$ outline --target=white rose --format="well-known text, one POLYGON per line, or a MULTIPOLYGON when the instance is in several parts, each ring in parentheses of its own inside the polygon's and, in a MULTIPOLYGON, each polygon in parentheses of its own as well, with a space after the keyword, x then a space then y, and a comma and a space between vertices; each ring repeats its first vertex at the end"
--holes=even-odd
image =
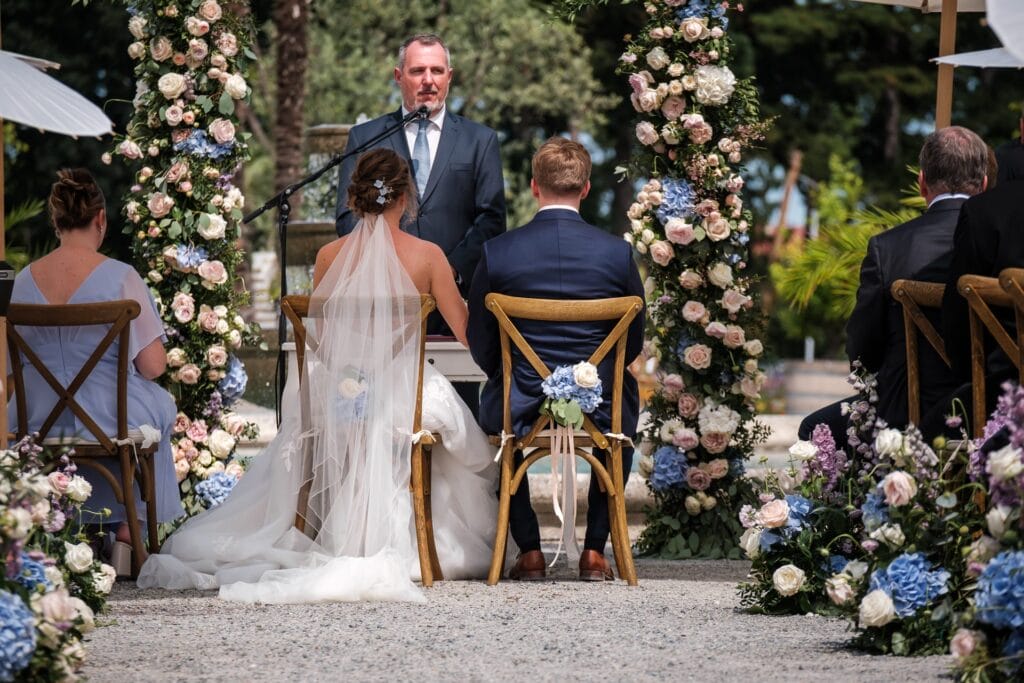
POLYGON ((684 499, 684 507, 689 515, 694 516, 699 515, 702 509, 700 501, 694 496, 690 495, 684 499))
POLYGON ((691 17, 684 20, 680 26, 680 31, 686 41, 691 43, 706 37, 709 35, 707 26, 708 18, 691 17))
POLYGON ((248 87, 244 77, 236 73, 228 77, 224 84, 224 89, 232 99, 241 99, 245 97, 248 87))
POLYGON ((1021 460, 1022 452, 1011 444, 1008 445, 994 452, 990 455, 986 465, 986 471, 994 478, 998 481, 1006 481, 1016 477, 1024 470, 1024 464, 1021 460))
POLYGON ((54 588, 61 588, 64 584, 64 579, 63 572, 57 566, 44 566, 44 576, 54 588))
POLYGON ((5 526, 6 535, 15 540, 21 539, 26 537, 33 527, 32 515, 30 511, 21 507, 8 509, 5 526))
POLYGON ((751 356, 759 356, 763 351, 763 345, 761 341, 754 339, 756 340, 751 340, 745 343, 743 349, 751 356))
POLYGON ((219 429, 214 429, 212 433, 208 436, 207 444, 212 455, 216 458, 222 460, 228 457, 234 449, 236 442, 235 438, 226 431, 219 429))
POLYGON ((696 69, 695 74, 697 85, 694 97, 702 104, 719 105, 725 104, 731 96, 735 88, 736 78, 727 66, 703 65, 696 69))
POLYGON ((100 568, 92 573, 92 576, 95 589, 102 594, 109 594, 116 580, 116 570, 110 565, 101 562, 100 568))
POLYGON ((880 431, 876 438, 874 446, 876 451, 881 455, 891 457, 903 451, 904 443, 904 438, 902 433, 896 429, 889 428, 880 431))
POLYGON ((204 227, 201 222, 198 230, 199 234, 205 239, 210 240, 222 239, 225 235, 226 229, 226 222, 224 218, 217 214, 206 214, 209 221, 204 227))
POLYGON ((659 47, 656 47, 646 54, 646 61, 653 69, 658 70, 665 68, 672 62, 663 48, 659 47))
POLYGON ((895 617, 895 609, 891 598, 882 589, 877 589, 868 593, 861 602, 859 610, 859 623, 862 628, 869 627, 881 627, 892 621, 895 617))
POLYGON ((1000 540, 1005 533, 1008 518, 1012 510, 1009 506, 999 505, 990 510, 986 516, 986 520, 989 532, 994 539, 1000 540))
POLYGON ((65 563, 72 573, 81 573, 90 569, 93 562, 93 552, 90 546, 86 543, 72 544, 65 542, 65 563))
POLYGON ((600 381, 596 366, 588 362, 581 362, 574 366, 573 370, 574 380, 578 386, 589 389, 597 386, 600 381))
POLYGON ((725 289, 733 284, 733 276, 731 267, 724 263, 718 262, 708 270, 708 280, 716 286, 725 289))
POLYGON ((92 486, 85 478, 76 475, 72 477, 68 484, 67 491, 67 496, 77 502, 85 502, 91 496, 92 490, 92 486))
POLYGON ((69 602, 71 606, 75 611, 76 617, 80 622, 77 627, 80 632, 85 633, 89 633, 95 629, 95 617, 91 608, 82 600, 76 597, 71 597, 69 602))
POLYGON ((818 449, 815 445, 808 441, 799 440, 790 447, 788 452, 795 460, 806 461, 810 460, 816 456, 818 449))
POLYGON ((674 432, 682 428, 683 424, 681 420, 674 418, 664 422, 660 430, 659 435, 660 439, 664 442, 671 443, 674 432))
POLYGON ((145 29, 148 22, 146 18, 137 15, 130 18, 128 24, 128 29, 132 36, 140 41, 145 35, 145 29))
POLYGON ((178 73, 170 72, 160 77, 157 83, 158 90, 165 98, 171 100, 175 99, 185 91, 187 84, 185 77, 178 73))
POLYGON ((838 574, 826 580, 825 585, 826 593, 834 605, 843 606, 850 603, 855 598, 855 592, 848 582, 847 577, 843 574, 838 574))
POLYGON ((133 59, 141 59, 145 54, 145 44, 139 40, 129 45, 127 51, 129 56, 133 59))
POLYGON ((801 569, 791 564, 787 564, 775 570, 772 577, 773 584, 775 589, 780 595, 787 596, 791 596, 797 593, 804 584, 805 580, 805 572, 801 569))
POLYGON ((760 553, 760 544, 761 530, 754 527, 747 528, 741 537, 739 542, 748 558, 752 560, 757 558, 760 553))

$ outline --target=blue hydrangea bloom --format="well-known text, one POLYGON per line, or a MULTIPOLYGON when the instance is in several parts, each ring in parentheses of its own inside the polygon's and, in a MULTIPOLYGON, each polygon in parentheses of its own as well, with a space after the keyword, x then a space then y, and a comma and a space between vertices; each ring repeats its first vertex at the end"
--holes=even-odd
POLYGON ((681 361, 686 350, 697 341, 692 336, 685 331, 681 331, 676 350, 677 355, 681 361))
POLYGON ((649 479, 652 489, 658 492, 681 486, 685 480, 688 463, 684 453, 674 446, 663 446, 653 454, 654 466, 649 479))
POLYGON ((902 618, 913 616, 918 610, 948 591, 947 583, 950 576, 949 572, 943 569, 931 570, 931 566, 923 553, 904 553, 891 562, 889 566, 872 573, 869 590, 881 589, 893 600, 896 615, 902 618))
POLYGON ((244 394, 247 382, 247 375, 242 362, 236 356, 231 355, 228 362, 226 374, 219 382, 218 387, 222 397, 223 405, 228 408, 244 394))
POLYGON ((824 569, 831 574, 837 574, 843 571, 849 562, 848 558, 838 555, 831 555, 824 564, 824 569))
POLYGON ((43 564, 30 558, 26 553, 22 552, 20 560, 21 564, 21 569, 15 578, 15 581, 30 591, 35 591, 40 584, 46 589, 50 589, 52 585, 45 575, 45 568, 43 564))
POLYGON ((216 472, 206 479, 197 484, 195 490, 202 500, 206 508, 212 508, 218 506, 226 499, 237 483, 238 479, 236 476, 223 472, 216 472))
POLYGON ((695 192, 691 185, 686 180, 672 179, 664 179, 662 183, 663 200, 656 210, 657 219, 664 225, 672 218, 689 218, 693 216, 695 192))
POLYGON ((978 620, 1003 629, 1019 629, 1024 627, 1024 551, 1007 551, 999 554, 991 560, 979 577, 975 600, 978 620))
POLYGON ((182 268, 195 268, 208 259, 208 253, 206 249, 202 247, 196 247, 189 245, 179 244, 177 247, 176 259, 182 268))
POLYGON ((677 16, 680 21, 689 18, 700 18, 707 17, 720 20, 719 21, 723 30, 727 30, 728 26, 728 19, 725 15, 726 9, 722 2, 716 0, 713 4, 708 0, 690 0, 687 5, 677 10, 677 16))
POLYGON ((884 501, 884 497, 878 492, 869 493, 861 507, 864 523, 868 531, 873 531, 889 520, 888 506, 884 501))
POLYGON ((28 666, 36 647, 35 617, 33 613, 18 595, 5 591, 0 591, 0 680, 7 681, 14 680, 16 674, 28 666))
MULTIPOLYGON (((1007 657, 1012 657, 1017 656, 1024 652, 1024 628, 1013 630, 1004 643, 1002 650, 1002 654, 1007 657)), ((1018 662, 1017 669, 1020 665, 1020 662, 1018 662)))
POLYGON ((787 503, 789 507, 789 516, 787 520, 786 526, 795 529, 802 529, 813 507, 812 501, 802 496, 794 494, 790 494, 785 497, 787 503))
POLYGON ((576 384, 573 366, 565 365, 556 368, 542 383, 542 390, 545 396, 553 400, 570 400, 578 403, 583 413, 588 414, 592 413, 603 401, 602 394, 603 389, 600 379, 593 388, 582 387, 576 384))
POLYGON ((173 149, 177 152, 184 152, 191 155, 218 159, 230 153, 236 144, 234 140, 223 143, 217 143, 209 140, 205 130, 195 130, 186 138, 174 144, 173 149))
POLYGON ((773 529, 766 529, 762 531, 759 539, 760 547, 762 552, 770 551, 774 546, 783 540, 783 537, 780 533, 773 529))
POLYGON ((335 394, 334 405, 334 414, 336 418, 342 421, 349 421, 362 419, 366 414, 369 391, 363 391, 353 398, 349 398, 339 394, 335 394))

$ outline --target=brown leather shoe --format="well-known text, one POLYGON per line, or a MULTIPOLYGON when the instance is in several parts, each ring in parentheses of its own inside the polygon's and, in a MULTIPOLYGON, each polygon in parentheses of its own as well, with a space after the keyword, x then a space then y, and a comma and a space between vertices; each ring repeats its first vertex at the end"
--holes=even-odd
POLYGON ((518 557, 514 565, 508 573, 508 578, 513 580, 532 581, 536 581, 545 579, 546 571, 546 563, 542 551, 538 550, 533 550, 522 554, 518 557))
POLYGON ((580 557, 579 566, 579 580, 584 581, 601 582, 615 580, 611 569, 603 554, 595 550, 588 549, 584 549, 580 557))

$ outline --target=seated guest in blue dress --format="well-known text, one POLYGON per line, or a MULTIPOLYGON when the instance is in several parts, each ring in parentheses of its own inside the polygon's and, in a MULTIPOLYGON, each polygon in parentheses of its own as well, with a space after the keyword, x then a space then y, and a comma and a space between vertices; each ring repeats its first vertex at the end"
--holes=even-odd
MULTIPOLYGON (((12 302, 23 304, 77 304, 133 299, 140 303, 142 313, 130 323, 130 339, 128 387, 128 428, 150 425, 162 434, 155 457, 156 508, 159 522, 168 522, 183 515, 170 444, 176 409, 174 398, 154 381, 166 368, 163 325, 147 285, 131 266, 98 253, 108 225, 103 193, 86 169, 60 170, 48 200, 49 215, 60 244, 55 250, 24 268, 15 279, 12 302)), ((98 325, 79 328, 19 327, 19 334, 64 387, 72 381, 110 327, 98 325)), ((116 412, 117 342, 111 345, 75 396, 77 400, 106 434, 116 434, 116 412)), ((92 494, 83 507, 91 512, 82 522, 110 524, 116 531, 114 565, 123 565, 130 556, 129 536, 124 506, 118 504, 108 482, 89 467, 78 471, 92 483, 92 494), (109 518, 99 514, 105 507, 113 511, 109 518)), ((29 432, 39 428, 56 402, 56 395, 30 363, 24 365, 29 432)), ((87 431, 70 410, 65 411, 50 432, 49 437, 85 435, 87 431)), ((144 520, 146 509, 136 493, 136 511, 144 520)), ((16 406, 13 401, 9 408, 10 424, 16 424, 16 406)), ((115 477, 121 478, 117 465, 109 463, 115 477)))

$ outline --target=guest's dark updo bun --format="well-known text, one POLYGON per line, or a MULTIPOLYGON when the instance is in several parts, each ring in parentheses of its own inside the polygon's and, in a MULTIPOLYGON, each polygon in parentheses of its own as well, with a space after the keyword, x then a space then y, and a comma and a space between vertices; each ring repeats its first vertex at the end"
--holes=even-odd
POLYGON ((348 207, 361 216, 381 213, 395 204, 400 196, 405 195, 407 199, 406 214, 414 214, 416 196, 414 191, 408 162, 391 149, 379 148, 367 152, 360 157, 353 172, 348 190, 348 207))
POLYGON ((76 169, 61 169, 57 174, 58 180, 52 186, 48 201, 48 212, 54 228, 60 232, 88 226, 101 210, 105 209, 105 199, 101 190, 90 173, 83 168, 76 169))

